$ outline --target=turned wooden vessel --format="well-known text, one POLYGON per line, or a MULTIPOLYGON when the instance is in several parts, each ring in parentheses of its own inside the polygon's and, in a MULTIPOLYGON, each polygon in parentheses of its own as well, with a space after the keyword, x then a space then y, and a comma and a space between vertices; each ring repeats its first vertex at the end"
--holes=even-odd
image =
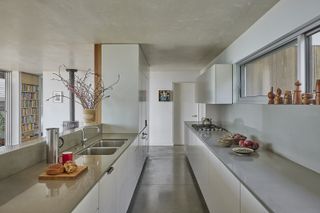
POLYGON ((295 83, 296 89, 294 90, 293 99, 293 103, 296 104, 302 104, 302 99, 301 92, 300 88, 301 84, 299 80, 298 79, 295 83))

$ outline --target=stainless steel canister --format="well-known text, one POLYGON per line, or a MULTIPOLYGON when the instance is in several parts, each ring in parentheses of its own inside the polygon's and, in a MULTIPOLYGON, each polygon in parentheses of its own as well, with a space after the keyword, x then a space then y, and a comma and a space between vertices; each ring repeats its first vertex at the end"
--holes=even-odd
POLYGON ((49 128, 45 129, 47 130, 47 163, 58 163, 59 151, 59 128, 49 128))

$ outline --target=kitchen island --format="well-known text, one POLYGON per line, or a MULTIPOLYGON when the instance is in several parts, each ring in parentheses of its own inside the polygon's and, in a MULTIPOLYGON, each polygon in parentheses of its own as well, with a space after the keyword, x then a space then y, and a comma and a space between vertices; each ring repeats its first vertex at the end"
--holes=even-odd
MULTIPOLYGON (((127 173, 135 169, 137 170, 137 175, 136 182, 139 177, 146 155, 144 152, 145 147, 141 147, 138 141, 138 134, 133 134, 112 133, 108 134, 102 134, 91 140, 96 141, 102 139, 127 139, 124 145, 118 148, 116 152, 112 155, 82 155, 76 156, 76 163, 79 165, 84 165, 88 166, 88 171, 83 174, 78 178, 74 180, 62 181, 53 180, 43 181, 38 181, 38 176, 46 169, 47 165, 45 162, 42 162, 0 181, 0 212, 10 213, 11 212, 19 213, 17 212, 32 213, 36 212, 61 213, 68 213, 73 211, 85 198, 89 191, 99 184, 101 179, 103 178, 113 165, 117 163, 118 159, 123 155, 127 155, 134 156, 134 150, 138 153, 139 160, 137 165, 140 170, 132 167, 136 165, 129 164, 121 173, 124 178, 129 177, 127 173)), ((96 212, 96 207, 92 206, 92 212, 96 212)), ((81 210, 75 210, 75 212, 81 212, 81 210)), ((128 156, 126 159, 131 160, 128 156)), ((130 188, 135 188, 135 185, 130 188)))

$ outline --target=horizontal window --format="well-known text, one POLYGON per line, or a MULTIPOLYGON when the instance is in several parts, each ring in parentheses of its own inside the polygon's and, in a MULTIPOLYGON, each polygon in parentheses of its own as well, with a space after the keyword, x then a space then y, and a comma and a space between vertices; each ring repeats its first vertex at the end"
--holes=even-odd
POLYGON ((310 77, 312 78, 311 82, 312 86, 311 90, 313 90, 315 87, 315 83, 317 79, 320 79, 320 32, 317 32, 309 36, 309 42, 310 46, 309 49, 311 53, 310 52, 310 57, 309 59, 310 63, 311 75, 310 77))
POLYGON ((8 103, 7 97, 8 89, 9 88, 7 83, 6 72, 0 71, 0 147, 5 145, 8 143, 7 139, 8 125, 8 110, 10 113, 10 109, 7 109, 8 103))
POLYGON ((270 90, 271 85, 275 88, 281 88, 284 90, 294 90, 294 83, 297 78, 297 68, 298 64, 297 53, 297 41, 294 41, 268 53, 258 58, 252 60, 240 66, 241 76, 241 97, 248 97, 265 96, 270 90))

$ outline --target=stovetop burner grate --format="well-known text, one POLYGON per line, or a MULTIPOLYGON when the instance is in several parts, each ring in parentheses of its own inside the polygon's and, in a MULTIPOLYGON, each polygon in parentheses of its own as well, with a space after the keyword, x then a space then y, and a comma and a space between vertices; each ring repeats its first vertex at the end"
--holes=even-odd
POLYGON ((223 128, 213 124, 209 125, 197 124, 193 124, 192 127, 197 131, 205 132, 216 131, 227 131, 227 130, 223 128))

